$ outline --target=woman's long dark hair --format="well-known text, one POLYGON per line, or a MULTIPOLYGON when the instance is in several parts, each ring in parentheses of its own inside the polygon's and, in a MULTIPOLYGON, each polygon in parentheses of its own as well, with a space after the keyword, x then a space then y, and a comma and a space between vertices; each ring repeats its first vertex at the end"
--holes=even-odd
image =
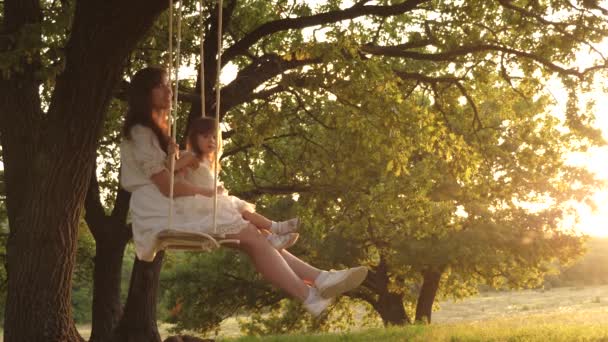
POLYGON ((129 140, 131 137, 130 132, 133 126, 139 124, 152 129, 159 141, 160 146, 166 153, 168 150, 168 144, 170 139, 166 132, 153 121, 152 116, 152 100, 151 95, 154 88, 162 84, 164 78, 167 74, 165 69, 158 67, 148 67, 139 71, 133 76, 128 93, 128 102, 129 108, 126 115, 123 128, 123 136, 129 140))

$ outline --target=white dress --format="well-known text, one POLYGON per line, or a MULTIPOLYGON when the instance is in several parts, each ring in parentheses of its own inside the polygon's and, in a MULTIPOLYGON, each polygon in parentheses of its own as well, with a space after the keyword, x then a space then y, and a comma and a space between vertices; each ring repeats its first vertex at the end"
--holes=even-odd
MULTIPOLYGON (((165 169, 166 153, 162 150, 154 133, 150 128, 139 125, 135 125, 131 130, 131 139, 125 139, 120 146, 121 152, 121 166, 120 181, 123 188, 132 193, 130 204, 130 210, 134 241, 137 257, 143 261, 152 261, 158 249, 159 244, 157 238, 158 233, 168 228, 168 220, 170 204, 170 199, 161 193, 150 177, 155 174, 165 169)), ((173 205, 174 209, 171 229, 186 232, 201 232, 213 235, 213 198, 198 195, 175 197, 173 205)), ((231 234, 238 233, 249 224, 240 214, 244 209, 251 210, 255 209, 252 205, 233 196, 223 195, 218 195, 216 234, 231 234)), ((208 166, 201 165, 198 169, 187 173, 186 177, 195 181, 201 186, 208 183, 211 176, 211 184, 209 188, 213 189, 213 175, 208 166)))

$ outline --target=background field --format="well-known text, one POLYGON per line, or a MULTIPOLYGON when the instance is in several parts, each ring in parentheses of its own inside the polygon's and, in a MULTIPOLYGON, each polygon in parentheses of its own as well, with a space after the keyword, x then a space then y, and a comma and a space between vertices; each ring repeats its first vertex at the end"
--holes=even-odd
MULTIPOLYGON (((344 335, 289 337, 295 341, 318 340, 323 341, 346 340, 369 340, 371 336, 378 340, 393 340, 397 341, 405 339, 434 340, 477 340, 481 341, 492 340, 526 341, 531 340, 543 341, 556 340, 566 341, 575 340, 608 340, 608 285, 598 286, 557 288, 549 290, 528 290, 508 292, 486 292, 459 302, 448 301, 440 303, 440 310, 433 314, 433 325, 426 327, 411 327, 403 329, 368 329, 348 335, 344 335)), ((231 319, 224 323, 218 337, 221 339, 234 338, 241 335, 236 319, 231 319)), ((90 326, 82 325, 80 330, 84 337, 88 337, 90 326)), ((163 338, 169 336, 167 324, 163 324, 161 333, 163 338)), ((272 341, 273 337, 262 340, 272 341)), ((286 336, 281 336, 279 340, 284 340, 286 336)))

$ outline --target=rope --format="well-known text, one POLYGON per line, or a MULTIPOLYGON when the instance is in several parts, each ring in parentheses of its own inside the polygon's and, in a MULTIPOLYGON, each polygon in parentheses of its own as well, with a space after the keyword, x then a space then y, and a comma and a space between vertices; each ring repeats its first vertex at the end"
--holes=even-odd
MULTIPOLYGON (((169 9, 169 57, 167 69, 168 71, 169 84, 171 84, 172 79, 173 59, 173 0, 170 0, 169 9)), ((175 159, 172 153, 170 156, 171 161, 170 184, 170 202, 168 220, 168 228, 171 229, 172 228, 173 214, 173 203, 174 181, 174 167, 175 169, 174 159, 175 159)), ((168 134, 171 135, 172 116, 172 112, 173 108, 169 108, 168 129, 168 134)))
MULTIPOLYGON (((174 70, 175 87, 174 96, 174 105, 170 108, 168 124, 169 132, 172 138, 172 143, 175 143, 177 120, 179 85, 179 68, 181 64, 180 48, 181 42, 181 30, 182 8, 181 1, 179 2, 178 9, 176 51, 176 67, 173 69, 173 0, 170 0, 169 9, 169 57, 168 70, 169 80, 172 81, 172 71, 174 70)), ((214 189, 213 222, 213 233, 217 234, 217 196, 219 156, 221 137, 221 132, 219 128, 220 104, 220 80, 221 64, 222 42, 222 30, 223 0, 218 0, 217 57, 217 65, 215 85, 216 95, 216 111, 215 115, 216 133, 216 150, 214 164, 214 189)), ((203 6, 204 0, 200 0, 200 14, 201 30, 200 37, 201 81, 201 116, 206 117, 205 97, 204 56, 204 21, 203 6)), ((170 179, 170 203, 168 228, 172 230, 175 162, 175 154, 171 153, 170 179)))
MULTIPOLYGON (((170 110, 168 125, 171 138, 171 143, 175 144, 176 140, 177 116, 179 104, 178 100, 179 88, 179 68, 181 64, 180 45, 181 47, 181 29, 182 7, 182 3, 180 0, 178 7, 177 29, 176 50, 176 67, 173 68, 175 81, 174 100, 174 104, 170 110)), ((175 153, 170 154, 170 196, 169 221, 168 225, 170 230, 172 228, 173 212, 174 183, 175 163, 175 153)), ((172 48, 173 6, 173 0, 170 0, 170 20, 169 18, 170 26, 169 30, 170 34, 169 40, 170 58, 170 66, 173 62, 172 56, 173 54, 172 48)), ((169 69, 169 77, 171 80, 171 66, 169 69)))
POLYGON ((222 28, 223 6, 223 0, 218 0, 218 5, 217 50, 217 64, 215 85, 216 89, 216 111, 215 115, 216 127, 216 150, 214 164, 214 184, 215 192, 214 196, 213 219, 213 230, 214 234, 217 233, 216 216, 217 218, 217 197, 218 175, 219 146, 221 142, 221 133, 219 124, 220 108, 220 79, 221 65, 222 43, 222 28))
POLYGON ((204 59, 205 61, 204 52, 204 12, 203 14, 204 2, 206 0, 200 0, 200 9, 199 13, 200 27, 201 25, 200 32, 200 81, 201 83, 200 87, 201 109, 201 117, 205 118, 206 114, 205 88, 205 76, 204 59))
MULTIPOLYGON (((179 105, 178 99, 179 91, 179 68, 181 65, 181 56, 180 52, 181 40, 181 30, 182 8, 182 1, 180 1, 178 7, 177 33, 176 62, 176 68, 174 69, 175 75, 175 82, 174 99, 175 101, 173 109, 176 114, 171 116, 174 122, 172 126, 172 132, 171 134, 175 143, 176 136, 177 120, 177 116, 179 105)), ((171 173, 173 174, 174 169, 171 173)))

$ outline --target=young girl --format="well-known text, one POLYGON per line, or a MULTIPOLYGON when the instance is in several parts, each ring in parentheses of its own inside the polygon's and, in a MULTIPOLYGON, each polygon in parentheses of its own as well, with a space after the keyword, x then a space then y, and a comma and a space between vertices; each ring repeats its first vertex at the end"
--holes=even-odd
MULTIPOLYGON (((216 139, 216 124, 212 118, 205 117, 194 120, 191 124, 188 134, 188 151, 180 154, 175 166, 175 171, 190 183, 212 191, 214 187, 214 172, 213 168, 217 144, 216 139)), ((227 222, 232 222, 235 216, 241 217, 255 225, 259 229, 268 230, 272 233, 266 236, 271 245, 277 249, 282 249, 290 247, 297 241, 299 234, 295 232, 298 228, 299 220, 296 218, 280 222, 272 221, 255 212, 255 206, 234 196, 230 196, 222 183, 218 181, 217 202, 216 225, 221 225, 227 222)), ((213 197, 197 196, 206 209, 210 213, 209 217, 212 218, 213 202, 213 197)), ((180 208, 185 212, 191 212, 197 208, 180 208)))

